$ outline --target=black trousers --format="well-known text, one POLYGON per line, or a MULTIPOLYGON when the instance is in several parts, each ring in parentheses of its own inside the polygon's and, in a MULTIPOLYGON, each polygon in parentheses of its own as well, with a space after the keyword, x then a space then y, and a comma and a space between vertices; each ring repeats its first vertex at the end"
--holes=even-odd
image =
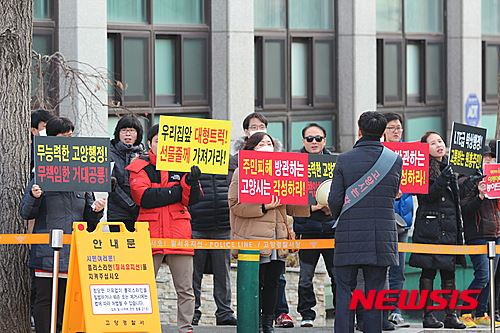
MULTIPOLYGON (((374 290, 379 291, 384 289, 387 273, 387 266, 351 265, 347 266, 335 266, 336 290, 336 317, 334 325, 334 333, 354 333, 354 311, 349 310, 349 305, 351 301, 351 293, 356 288, 358 269, 362 269, 365 282, 365 293, 367 294, 369 290, 374 290)), ((373 309, 363 312, 364 326, 364 333, 382 333, 382 311, 373 309)))
MULTIPOLYGON (((52 278, 42 277, 34 277, 33 283, 35 290, 35 294, 33 308, 33 315, 35 323, 35 329, 36 333, 50 333, 50 327, 52 296, 52 278)), ((58 283, 58 301, 57 332, 61 332, 62 328, 63 315, 65 298, 67 279, 63 278, 59 278, 58 283)))
POLYGON ((284 272, 285 266, 285 262, 280 260, 272 260, 270 263, 260 264, 259 270, 260 286, 260 302, 261 306, 262 314, 270 315, 274 315, 274 310, 277 302, 278 296, 278 287, 280 275, 284 272))

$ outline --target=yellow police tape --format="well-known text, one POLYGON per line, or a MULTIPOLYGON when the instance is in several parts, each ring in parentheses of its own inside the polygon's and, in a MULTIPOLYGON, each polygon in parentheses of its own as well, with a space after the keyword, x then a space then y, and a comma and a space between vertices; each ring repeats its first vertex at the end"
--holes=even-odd
MULTIPOLYGON (((174 248, 197 249, 247 249, 251 250, 270 249, 311 249, 334 248, 334 239, 311 239, 289 240, 219 240, 197 239, 179 239, 151 238, 151 244, 153 248, 174 248)), ((450 245, 428 244, 406 243, 398 243, 399 252, 425 253, 430 254, 487 254, 487 245, 450 245)), ((0 234, 0 244, 49 244, 49 234, 0 234)), ((63 238, 64 244, 71 244, 71 234, 65 234, 63 238)), ((496 252, 500 254, 500 245, 496 245, 496 252)))

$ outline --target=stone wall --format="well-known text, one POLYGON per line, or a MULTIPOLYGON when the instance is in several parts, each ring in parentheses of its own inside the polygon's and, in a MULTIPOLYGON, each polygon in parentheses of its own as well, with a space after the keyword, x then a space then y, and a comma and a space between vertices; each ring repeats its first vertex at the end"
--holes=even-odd
MULTIPOLYGON (((175 325, 176 319, 176 294, 169 270, 166 264, 163 265, 159 272, 157 279, 158 299, 159 303, 161 320, 162 324, 166 324, 175 325)), ((205 326, 215 325, 215 313, 216 307, 212 296, 213 284, 213 275, 204 275, 202 283, 202 293, 201 308, 202 316, 199 324, 205 326)), ((323 326, 326 324, 325 303, 325 283, 329 280, 322 262, 319 263, 313 282, 317 300, 317 306, 313 309, 317 312, 317 317, 315 323, 316 326, 323 326)), ((286 289, 287 298, 290 310, 290 314, 295 321, 296 326, 300 325, 300 317, 296 311, 298 299, 298 291, 299 269, 288 267, 286 271, 286 278, 287 282, 286 289)), ((236 265, 233 264, 231 270, 232 301, 233 309, 236 315, 237 304, 236 303, 236 274, 237 272, 236 265)))

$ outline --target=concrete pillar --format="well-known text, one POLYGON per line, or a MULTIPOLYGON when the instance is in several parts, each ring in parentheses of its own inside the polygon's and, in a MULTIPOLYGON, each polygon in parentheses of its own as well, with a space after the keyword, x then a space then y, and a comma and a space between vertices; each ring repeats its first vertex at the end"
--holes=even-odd
POLYGON ((447 8, 447 89, 447 128, 448 136, 453 121, 461 122, 465 122, 465 104, 469 94, 476 94, 479 99, 481 99, 482 93, 482 69, 481 65, 482 61, 481 44, 481 1, 473 0, 448 0, 446 4, 447 8))
POLYGON ((339 116, 338 123, 340 151, 350 150, 357 137, 357 120, 360 114, 367 110, 376 111, 376 1, 356 0, 338 0, 338 75, 339 94, 338 99, 339 116))
POLYGON ((245 116, 254 111, 254 34, 253 1, 243 0, 212 0, 212 115, 214 119, 228 119, 233 121, 232 134, 233 138, 243 135, 242 122, 245 116))
MULTIPOLYGON (((107 14, 106 1, 98 0, 88 0, 84 1, 74 0, 58 1, 58 20, 58 38, 59 50, 66 60, 73 60, 89 64, 93 67, 101 70, 103 75, 107 75, 107 14)), ((80 98, 73 107, 69 99, 60 106, 60 115, 68 117, 73 120, 76 126, 76 131, 79 136, 107 136, 107 107, 101 105, 101 101, 107 104, 107 87, 103 86, 98 90, 94 92, 98 98, 87 96, 93 103, 93 110, 86 109, 84 103, 80 98)), ((76 64, 73 66, 87 71, 88 67, 76 64)), ((60 81, 61 86, 65 80, 61 77, 60 81)))

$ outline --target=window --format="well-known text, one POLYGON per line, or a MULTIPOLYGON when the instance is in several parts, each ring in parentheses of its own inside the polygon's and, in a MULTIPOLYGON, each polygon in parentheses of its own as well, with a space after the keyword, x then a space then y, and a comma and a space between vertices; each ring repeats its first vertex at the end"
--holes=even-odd
MULTIPOLYGON (((500 0, 482 0, 481 6, 482 8, 482 102, 482 122, 488 129, 488 135, 495 136, 495 128, 490 129, 488 125, 485 121, 487 119, 496 119, 496 115, 498 106, 498 80, 500 73, 500 0)), ((494 125, 496 122, 492 122, 494 125)))
POLYGON ((110 98, 140 112, 172 114, 190 112, 209 112, 209 94, 210 90, 209 77, 209 27, 207 23, 208 11, 208 0, 108 0, 108 69, 111 77, 123 83, 123 90, 116 93, 110 92, 110 98))
MULTIPOLYGON (((333 123, 336 111, 336 57, 334 20, 335 0, 254 0, 255 56, 255 104, 257 111, 263 112, 276 127, 277 136, 282 137, 285 148, 293 147, 294 128, 293 124, 297 122, 304 124, 324 119, 335 134, 333 123)), ((328 143, 333 146, 338 143, 333 138, 328 143)))
POLYGON ((205 17, 204 0, 153 0, 153 22, 156 24, 182 24, 199 25, 205 23, 205 17))
MULTIPOLYGON (((42 55, 52 55, 57 49, 55 42, 55 33, 56 23, 53 18, 54 0, 35 0, 33 4, 33 25, 32 50, 42 55)), ((57 74, 53 69, 42 64, 36 60, 33 60, 31 70, 31 108, 36 109, 40 107, 51 109, 55 106, 57 98, 58 86, 57 74)))
POLYGON ((147 23, 146 6, 146 0, 107 0, 107 14, 109 22, 130 23, 147 23))
MULTIPOLYGON (((377 102, 379 111, 397 112, 402 114, 404 118, 411 119, 415 122, 423 117, 422 113, 443 113, 439 116, 444 118, 445 112, 446 73, 445 52, 445 9, 443 0, 377 0, 377 102)), ((405 131, 406 139, 410 136, 412 132, 405 131)))

